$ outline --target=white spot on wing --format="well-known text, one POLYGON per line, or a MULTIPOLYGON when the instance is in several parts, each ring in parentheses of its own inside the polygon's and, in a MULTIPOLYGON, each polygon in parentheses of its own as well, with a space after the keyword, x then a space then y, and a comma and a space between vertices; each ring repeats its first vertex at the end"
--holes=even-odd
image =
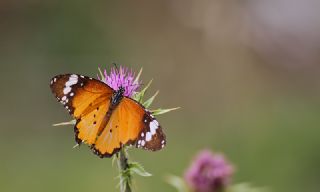
POLYGON ((63 91, 63 92, 65 95, 69 93, 71 91, 71 87, 67 86, 69 87, 65 87, 63 91))
POLYGON ((68 81, 67 81, 65 85, 66 87, 69 86, 76 84, 78 81, 78 76, 73 74, 73 75, 70 76, 68 81))
POLYGON ((71 80, 73 78, 76 79, 79 77, 75 74, 72 74, 70 77, 71 80))
POLYGON ((65 85, 67 86, 71 86, 77 83, 77 79, 69 79, 71 80, 67 81, 65 85))
POLYGON ((145 141, 143 139, 141 142, 141 146, 144 146, 145 145, 145 141))
POLYGON ((145 139, 147 142, 151 140, 152 136, 150 132, 147 132, 146 134, 146 138, 145 139))
POLYGON ((78 80, 78 76, 74 74, 70 76, 68 81, 65 83, 65 87, 63 91, 63 92, 66 96, 71 90, 71 86, 77 84, 78 80))
POLYGON ((158 122, 156 120, 152 120, 154 121, 150 122, 150 131, 153 136, 156 132, 157 127, 158 129, 158 122))

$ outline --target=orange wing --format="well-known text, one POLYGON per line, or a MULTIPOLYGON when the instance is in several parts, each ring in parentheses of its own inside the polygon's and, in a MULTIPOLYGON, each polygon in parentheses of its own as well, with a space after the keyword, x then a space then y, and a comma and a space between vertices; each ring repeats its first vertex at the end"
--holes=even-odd
POLYGON ((99 126, 103 124, 104 117, 107 112, 113 92, 112 88, 102 82, 85 76, 73 74, 66 74, 64 75, 59 75, 52 78, 51 83, 51 87, 52 91, 60 102, 62 103, 69 112, 77 120, 77 124, 75 126, 75 138, 78 144, 84 142, 91 145, 95 142, 99 130, 99 126))
POLYGON ((166 143, 166 139, 161 127, 155 118, 140 104, 130 98, 124 97, 116 108, 113 112, 111 116, 109 121, 97 139, 95 143, 92 148, 95 153, 101 157, 109 157, 121 149, 122 145, 132 144, 139 148, 155 151, 163 148, 166 143))

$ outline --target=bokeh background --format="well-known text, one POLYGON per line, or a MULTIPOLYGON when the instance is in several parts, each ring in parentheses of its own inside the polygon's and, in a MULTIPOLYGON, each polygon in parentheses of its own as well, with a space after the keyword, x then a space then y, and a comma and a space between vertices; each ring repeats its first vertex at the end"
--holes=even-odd
POLYGON ((182 107, 181 109, 158 117, 168 137, 168 146, 162 151, 155 153, 138 150, 130 150, 131 158, 141 163, 154 176, 149 178, 135 177, 135 191, 175 191, 163 181, 166 174, 182 175, 192 158, 200 149, 207 148, 224 153, 236 168, 233 183, 249 182, 256 186, 265 186, 276 192, 320 191, 320 165, 320 128, 320 2, 316 0, 218 0, 108 1, 72 0, 68 1, 12 0, 0 0, 0 78, 1 82, 0 139, 0 191, 117 191, 117 167, 112 167, 110 159, 100 159, 92 154, 86 146, 74 150, 73 127, 52 127, 53 123, 71 120, 67 113, 51 94, 48 83, 52 76, 62 73, 78 73, 96 77, 98 66, 110 68, 112 61, 138 70, 143 67, 143 82, 155 79, 148 95, 160 89, 160 94, 152 107, 182 107))

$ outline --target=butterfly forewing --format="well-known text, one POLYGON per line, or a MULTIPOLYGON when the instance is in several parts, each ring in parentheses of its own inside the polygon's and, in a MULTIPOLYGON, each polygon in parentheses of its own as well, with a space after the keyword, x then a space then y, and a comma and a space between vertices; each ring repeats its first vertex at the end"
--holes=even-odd
POLYGON ((137 120, 138 121, 133 124, 137 125, 139 131, 136 133, 140 133, 136 136, 135 141, 135 145, 136 147, 154 151, 162 149, 165 146, 166 142, 166 138, 162 130, 162 128, 152 114, 141 105, 141 104, 130 98, 124 98, 123 101, 123 105, 125 108, 130 110, 129 113, 131 113, 132 118, 137 120))
POLYGON ((59 75, 52 78, 50 87, 53 93, 56 97, 75 118, 79 118, 85 110, 89 110, 94 107, 94 104, 98 104, 103 101, 110 98, 113 92, 111 88, 102 82, 85 76, 74 74, 67 74, 63 75, 59 75), (102 98, 103 95, 106 98, 102 98))

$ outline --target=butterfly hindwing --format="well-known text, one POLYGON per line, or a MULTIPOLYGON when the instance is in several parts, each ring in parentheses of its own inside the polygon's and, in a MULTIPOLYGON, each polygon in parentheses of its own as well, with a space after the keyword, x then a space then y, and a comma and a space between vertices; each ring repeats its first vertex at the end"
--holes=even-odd
POLYGON ((143 118, 143 128, 140 133, 137 139, 136 146, 136 147, 141 148, 148 150, 155 151, 162 149, 166 144, 166 137, 161 127, 158 122, 150 112, 146 112, 143 118))
POLYGON ((163 132, 161 127, 157 121, 142 105, 135 101, 129 98, 124 97, 115 110, 114 110, 108 123, 97 140, 94 146, 92 147, 94 152, 101 157, 107 157, 111 156, 120 149, 123 145, 127 145, 131 144, 136 146, 136 147, 154 151, 161 149, 165 146, 166 142, 165 136, 163 132))
POLYGON ((130 98, 124 98, 123 101, 123 106, 124 106, 131 111, 135 111, 132 114, 137 121, 136 123, 139 127, 139 133, 136 137, 135 142, 135 146, 139 148, 142 148, 148 150, 154 151, 162 149, 166 144, 166 139, 165 135, 162 130, 162 128, 157 121, 150 111, 146 110, 141 104, 130 98))
POLYGON ((56 97, 75 118, 78 118, 84 113, 86 109, 88 110, 89 105, 93 103, 97 98, 101 100, 101 96, 107 96, 111 97, 113 90, 108 86, 102 82, 85 76, 74 74, 65 74, 63 75, 58 75, 52 78, 50 86, 53 93, 56 97))

